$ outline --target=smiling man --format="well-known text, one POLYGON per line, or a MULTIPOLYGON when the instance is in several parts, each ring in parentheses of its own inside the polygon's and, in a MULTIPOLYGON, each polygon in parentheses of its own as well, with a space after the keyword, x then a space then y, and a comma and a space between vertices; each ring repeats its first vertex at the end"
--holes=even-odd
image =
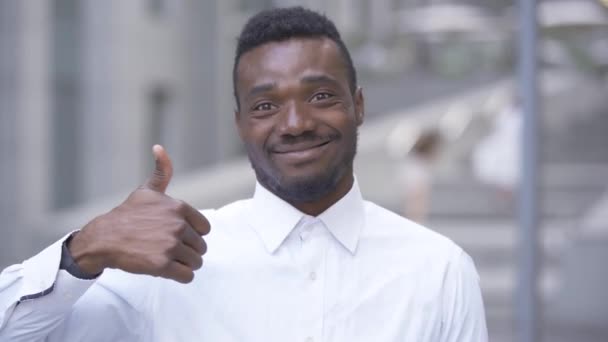
POLYGON ((151 178, 116 208, 100 216, 23 263, 6 268, 0 277, 0 341, 451 341, 487 341, 483 304, 476 271, 470 257, 450 240, 363 199, 353 173, 358 128, 364 119, 364 100, 349 53, 332 23, 322 15, 298 7, 261 12, 248 21, 239 38, 234 65, 235 122, 258 180, 253 197, 213 210, 198 211, 164 193, 172 175, 171 161, 162 146, 153 147, 157 166, 151 178))
POLYGON ((281 32, 277 32, 277 39, 269 42, 260 30, 266 29, 265 16, 253 19, 242 35, 235 65, 234 83, 238 108, 235 113, 238 128, 259 182, 273 193, 309 215, 318 215, 346 194, 353 185, 353 160, 356 152, 357 128, 363 121, 363 98, 361 89, 356 87, 354 70, 348 53, 335 30, 329 30, 328 36, 316 35, 298 37, 280 36, 281 32))

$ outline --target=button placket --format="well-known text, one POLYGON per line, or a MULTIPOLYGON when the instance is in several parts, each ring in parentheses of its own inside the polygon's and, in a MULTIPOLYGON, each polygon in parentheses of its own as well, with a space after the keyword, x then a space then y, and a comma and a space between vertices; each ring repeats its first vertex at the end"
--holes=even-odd
POLYGON ((307 272, 308 281, 314 282, 319 278, 318 269, 322 263, 323 245, 323 238, 319 235, 323 233, 320 230, 320 221, 317 219, 312 219, 303 229, 300 235, 302 242, 302 253, 304 262, 303 264, 308 273, 307 272))
POLYGON ((310 305, 310 315, 307 315, 306 322, 302 327, 302 341, 318 341, 322 338, 322 334, 324 305, 324 283, 323 274, 327 244, 327 232, 321 221, 317 219, 313 219, 301 232, 301 257, 303 269, 303 278, 307 283, 306 297, 307 305, 310 305))

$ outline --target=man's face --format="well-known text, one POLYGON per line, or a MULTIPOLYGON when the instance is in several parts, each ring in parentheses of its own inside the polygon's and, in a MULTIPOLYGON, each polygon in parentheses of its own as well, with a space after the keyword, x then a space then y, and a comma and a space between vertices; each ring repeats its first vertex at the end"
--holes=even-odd
POLYGON ((359 88, 354 95, 349 88, 346 65, 337 45, 328 38, 295 38, 284 41, 264 44, 242 55, 237 68, 237 88, 239 109, 235 114, 238 129, 259 182, 274 193, 288 201, 311 202, 321 199, 336 189, 337 185, 352 176, 352 164, 356 152, 357 130, 363 119, 363 97, 359 88))

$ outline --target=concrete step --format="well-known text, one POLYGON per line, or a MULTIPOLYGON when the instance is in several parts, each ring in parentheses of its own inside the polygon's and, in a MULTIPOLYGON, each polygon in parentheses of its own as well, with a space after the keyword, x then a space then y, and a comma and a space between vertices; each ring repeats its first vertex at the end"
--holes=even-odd
MULTIPOLYGON (((512 261, 518 246, 518 226, 515 220, 494 221, 476 220, 458 220, 454 219, 449 221, 443 220, 429 220, 424 224, 429 228, 451 239, 469 253, 477 253, 481 256, 488 254, 495 254, 494 258, 503 256, 512 261)), ((576 220, 546 220, 539 226, 539 241, 543 251, 543 258, 548 259, 554 259, 558 257, 560 251, 570 239, 576 226, 576 220)), ((488 262, 494 259, 481 258, 476 262, 488 262)))
MULTIPOLYGON (((517 274, 515 266, 511 265, 507 265, 502 267, 483 268, 479 268, 478 271, 480 278, 480 284, 486 308, 490 310, 494 308, 501 308, 501 310, 512 309, 514 299, 516 294, 517 274)), ((541 271, 538 277, 539 291, 539 295, 541 298, 541 303, 547 304, 554 299, 560 285, 559 268, 554 266, 552 267, 544 267, 541 271)))
MULTIPOLYGON (((490 187, 482 186, 467 188, 460 184, 452 184, 448 185, 438 185, 433 188, 430 211, 430 216, 439 218, 446 217, 478 217, 509 218, 515 215, 517 208, 513 198, 505 198, 503 194, 490 187)), ((593 189, 541 189, 540 202, 541 215, 545 218, 565 218, 576 217, 582 214, 593 202, 597 200, 603 191, 603 187, 593 189)))
MULTIPOLYGON (((517 278, 517 262, 518 234, 516 223, 512 221, 453 221, 431 221, 427 222, 428 227, 448 237, 460 246, 473 258, 480 276, 480 283, 486 305, 489 311, 511 312, 517 278)), ((547 221, 542 224, 539 231, 539 239, 541 247, 541 265, 539 278, 540 294, 544 303, 550 301, 560 286, 560 269, 562 252, 568 242, 574 226, 574 221, 547 221)))
POLYGON ((591 113, 583 113, 583 118, 573 118, 569 123, 543 135, 540 154, 542 159, 549 162, 570 163, 608 162, 608 152, 605 147, 608 146, 608 135, 605 133, 608 128, 608 115, 606 111, 608 107, 608 102, 604 98, 602 107, 591 113))

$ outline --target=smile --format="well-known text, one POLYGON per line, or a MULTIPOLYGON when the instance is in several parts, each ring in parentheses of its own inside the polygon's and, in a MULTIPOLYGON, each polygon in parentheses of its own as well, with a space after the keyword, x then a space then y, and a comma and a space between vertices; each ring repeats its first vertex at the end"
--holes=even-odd
POLYGON ((277 158, 293 162, 300 162, 298 163, 309 161, 316 159, 321 156, 326 149, 328 145, 333 141, 329 140, 321 143, 311 144, 298 144, 291 146, 287 146, 283 148, 275 150, 273 153, 277 158))

